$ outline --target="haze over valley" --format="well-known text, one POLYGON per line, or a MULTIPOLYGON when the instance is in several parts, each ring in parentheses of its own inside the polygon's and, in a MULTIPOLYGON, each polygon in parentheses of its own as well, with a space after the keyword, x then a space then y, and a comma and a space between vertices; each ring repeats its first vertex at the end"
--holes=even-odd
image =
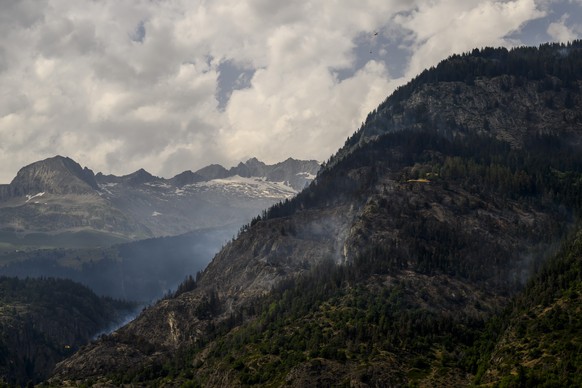
POLYGON ((202 1, 7 1, 0 15, 0 309, 0 386, 321 387, 582 387, 582 3, 578 0, 439 0, 334 2, 202 1))

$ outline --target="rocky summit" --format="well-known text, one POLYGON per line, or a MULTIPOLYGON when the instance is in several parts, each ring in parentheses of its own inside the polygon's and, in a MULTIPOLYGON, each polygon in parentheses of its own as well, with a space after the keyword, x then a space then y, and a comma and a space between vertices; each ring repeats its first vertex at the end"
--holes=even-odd
POLYGON ((371 114, 363 125, 324 166, 312 183, 295 197, 277 204, 242 228, 237 238, 225 246, 199 277, 183 283, 173 295, 144 310, 135 320, 115 332, 92 343, 58 365, 50 382, 54 384, 100 383, 105 385, 210 386, 462 386, 485 384, 507 386, 579 386, 580 381, 580 260, 578 216, 582 205, 582 41, 565 45, 553 44, 509 50, 488 48, 450 57, 397 90, 371 114), (552 338, 551 329, 561 336, 552 338))

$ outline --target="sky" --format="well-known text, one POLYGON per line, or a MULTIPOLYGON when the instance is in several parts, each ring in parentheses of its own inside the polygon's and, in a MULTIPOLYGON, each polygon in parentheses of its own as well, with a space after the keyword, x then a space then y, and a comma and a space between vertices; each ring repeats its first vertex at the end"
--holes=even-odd
POLYGON ((0 0, 0 183, 9 183, 23 165, 57 155, 68 156, 99 173, 122 175, 144 168, 155 175, 168 178, 186 170, 196 170, 214 162, 228 167, 253 157, 272 164, 288 158, 327 160, 361 124, 368 113, 386 99, 395 88, 454 53, 464 53, 476 47, 536 45, 551 41, 565 42, 582 37, 582 0, 293 0, 0 0))

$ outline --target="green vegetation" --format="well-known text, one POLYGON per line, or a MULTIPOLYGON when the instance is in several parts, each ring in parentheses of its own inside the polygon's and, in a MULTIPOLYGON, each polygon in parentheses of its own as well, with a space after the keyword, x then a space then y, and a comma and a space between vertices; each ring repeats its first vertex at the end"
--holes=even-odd
POLYGON ((0 380, 12 384, 25 384, 29 381, 38 382, 45 378, 57 361, 71 355, 100 331, 105 330, 131 312, 136 306, 132 303, 117 301, 107 298, 99 298, 87 288, 69 280, 51 279, 22 279, 0 277, 0 380))
POLYGON ((492 320, 489 324, 480 345, 476 350, 482 355, 478 368, 475 383, 489 383, 493 382, 501 387, 512 386, 536 386, 557 387, 582 386, 582 232, 578 231, 564 246, 558 254, 548 262, 543 267, 500 319, 492 320))
POLYGON ((86 247, 109 246, 129 241, 128 239, 114 234, 97 231, 64 232, 56 234, 35 232, 37 233, 25 233, 9 231, 0 231, 0 254, 18 250, 25 250, 59 248, 67 248, 76 249, 86 247))
MULTIPOLYGON (((434 277, 404 276, 400 273, 387 270, 382 259, 361 258, 350 266, 338 266, 329 260, 302 277, 282 283, 267 296, 247 307, 241 314, 216 327, 197 347, 186 349, 174 359, 162 364, 157 364, 137 373, 114 377, 114 383, 180 381, 193 386, 204 386, 215 373, 228 374, 231 383, 246 385, 282 386, 296 368, 331 368, 337 379, 335 384, 346 385, 355 380, 373 385, 387 380, 407 384, 449 384, 492 383, 496 386, 577 386, 581 385, 582 351, 582 231, 545 265, 505 312, 487 321, 496 311, 488 311, 475 300, 476 310, 457 302, 456 308, 443 312, 425 306, 443 306, 429 290, 432 282, 438 283, 434 277), (201 358, 201 349, 208 349, 201 358)), ((447 290, 454 290, 454 284, 449 283, 447 290)))

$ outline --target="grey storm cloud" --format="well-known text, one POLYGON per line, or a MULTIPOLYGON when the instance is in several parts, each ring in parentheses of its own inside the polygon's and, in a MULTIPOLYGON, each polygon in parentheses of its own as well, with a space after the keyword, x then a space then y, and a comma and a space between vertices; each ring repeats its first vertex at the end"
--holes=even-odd
POLYGON ((124 174, 142 168, 164 177, 212 163, 231 165, 252 156, 273 163, 289 157, 325 160, 358 128, 366 115, 399 86, 424 69, 454 53, 485 46, 511 46, 576 39, 582 35, 582 1, 520 0, 374 0, 335 2, 308 0, 277 2, 268 0, 160 1, 138 0, 120 2, 103 0, 54 1, 3 0, 0 23, 0 182, 9 182, 21 166, 57 154, 70 156, 80 163, 106 173, 124 174))

